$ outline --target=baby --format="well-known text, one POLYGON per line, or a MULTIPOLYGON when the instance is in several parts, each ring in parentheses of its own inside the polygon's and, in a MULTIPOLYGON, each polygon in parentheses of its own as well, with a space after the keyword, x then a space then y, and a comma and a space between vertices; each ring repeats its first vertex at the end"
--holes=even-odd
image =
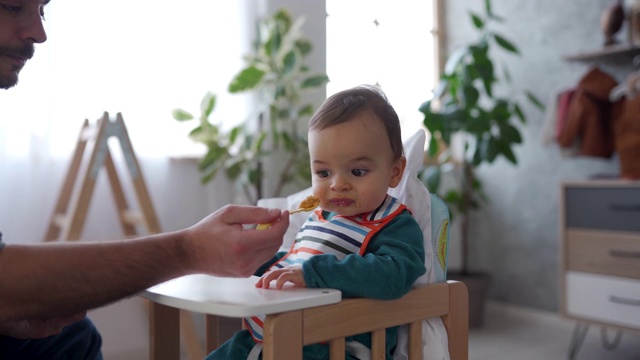
MULTIPOLYGON (((278 254, 255 274, 261 276, 256 287, 281 289, 286 282, 295 286, 317 288, 331 288, 341 290, 344 297, 364 297, 378 299, 396 299, 409 292, 416 279, 425 272, 423 237, 420 227, 404 204, 386 193, 390 187, 396 187, 401 181, 406 163, 404 155, 398 116, 382 91, 372 86, 360 86, 334 94, 326 100, 310 120, 308 136, 313 193, 320 199, 320 207, 312 213, 297 234, 295 243, 288 252, 278 254)), ((206 359, 257 359, 261 349, 263 317, 256 316, 244 320, 247 327, 209 355, 206 359)), ((346 359, 356 359, 355 352, 371 346, 371 334, 360 334, 347 339, 346 359)), ((307 345, 303 350, 304 358, 329 359, 329 350, 326 344, 307 345)), ((397 341, 397 326, 386 330, 386 356, 389 360, 397 341)))

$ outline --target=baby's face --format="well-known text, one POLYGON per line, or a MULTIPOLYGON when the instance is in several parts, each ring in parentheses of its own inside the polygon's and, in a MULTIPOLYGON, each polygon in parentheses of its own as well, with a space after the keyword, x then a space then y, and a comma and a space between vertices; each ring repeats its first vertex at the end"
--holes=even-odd
POLYGON ((390 143, 383 125, 380 120, 370 113, 365 112, 344 123, 317 131, 310 131, 308 136, 311 165, 313 192, 320 200, 320 206, 325 210, 348 216, 369 212, 377 208, 385 198, 389 187, 395 187, 401 180, 406 160, 402 158, 394 161, 390 143))

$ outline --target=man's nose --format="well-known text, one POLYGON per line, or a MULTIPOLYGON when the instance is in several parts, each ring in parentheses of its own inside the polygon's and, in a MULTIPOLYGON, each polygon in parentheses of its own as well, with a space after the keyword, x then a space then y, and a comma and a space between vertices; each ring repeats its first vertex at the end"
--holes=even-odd
POLYGON ((20 35, 23 40, 30 40, 36 43, 42 43, 46 41, 47 37, 46 32, 44 28, 42 16, 39 12, 35 12, 29 15, 24 24, 21 30, 21 34, 20 35))

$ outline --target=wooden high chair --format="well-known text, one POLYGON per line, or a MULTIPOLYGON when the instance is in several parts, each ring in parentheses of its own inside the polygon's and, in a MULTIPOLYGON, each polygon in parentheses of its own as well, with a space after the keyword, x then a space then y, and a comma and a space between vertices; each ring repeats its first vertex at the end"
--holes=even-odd
MULTIPOLYGON (((468 293, 464 283, 453 281, 444 281, 426 285, 420 285, 401 298, 393 301, 355 298, 342 300, 338 290, 292 288, 285 291, 281 290, 258 289, 253 286, 257 278, 236 279, 220 278, 204 275, 192 275, 170 281, 147 290, 141 295, 151 301, 150 328, 150 359, 179 359, 179 339, 178 314, 180 309, 206 314, 206 354, 219 346, 218 316, 241 317, 267 313, 264 330, 263 359, 302 359, 302 346, 322 342, 330 343, 331 359, 345 359, 345 337, 368 332, 372 333, 372 359, 385 359, 385 328, 406 324, 409 328, 408 353, 410 359, 423 359, 423 320, 440 317, 446 327, 450 360, 468 360, 468 293)), ((431 231, 446 237, 449 230, 438 226, 431 231)), ((446 260, 446 244, 434 242, 434 246, 442 248, 446 260)))
MULTIPOLYGON (((411 360, 422 359, 424 342, 423 329, 445 328, 447 338, 449 355, 452 360, 468 360, 468 295, 466 286, 462 282, 446 281, 446 270, 449 229, 449 214, 445 204, 436 196, 429 193, 416 175, 421 166, 425 140, 424 131, 420 131, 406 141, 404 150, 407 158, 407 167, 401 184, 389 193, 408 205, 423 231, 425 239, 425 264, 428 270, 416 283, 414 289, 398 300, 380 300, 357 298, 342 299, 340 291, 331 289, 289 288, 285 290, 259 289, 254 287, 257 277, 240 279, 219 278, 205 275, 192 275, 169 281, 147 290, 140 295, 151 300, 150 329, 150 359, 179 359, 179 309, 206 314, 206 353, 210 352, 219 346, 218 316, 238 318, 261 314, 266 315, 262 355, 264 360, 291 360, 302 359, 302 346, 323 342, 330 344, 331 359, 345 359, 345 337, 370 332, 372 336, 371 359, 385 359, 385 329, 399 325, 408 327, 408 331, 401 330, 408 338, 406 352, 411 360), (430 326, 422 327, 427 318, 430 326)), ((266 199, 259 202, 261 206, 293 209, 312 190, 308 189, 286 198, 266 199)), ((288 250, 295 235, 308 214, 296 214, 290 216, 290 225, 282 249, 288 250)))

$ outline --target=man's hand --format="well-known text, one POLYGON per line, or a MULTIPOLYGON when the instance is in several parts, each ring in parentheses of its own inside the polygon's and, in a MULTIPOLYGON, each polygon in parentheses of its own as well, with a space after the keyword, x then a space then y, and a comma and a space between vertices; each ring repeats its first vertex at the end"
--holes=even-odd
POLYGON ((255 286, 259 288, 264 288, 266 289, 270 287, 270 283, 272 280, 276 280, 275 289, 282 289, 285 283, 289 282, 298 287, 306 287, 306 283, 304 279, 303 271, 301 265, 294 265, 289 267, 279 269, 275 269, 263 275, 257 282, 255 286))
POLYGON ((191 255, 197 259, 197 267, 204 272, 220 276, 241 277, 247 277, 253 274, 258 267, 273 257, 281 245, 285 233, 289 224, 288 212, 275 209, 269 209, 250 206, 228 205, 213 213, 195 225, 187 229, 185 237, 188 242, 194 246, 189 249, 195 249, 196 253, 191 255), (264 230, 257 230, 248 228, 244 226, 261 223, 272 223, 271 227, 264 230))
POLYGON ((59 317, 47 319, 13 321, 9 322, 0 323, 0 335, 8 336, 19 339, 33 339, 42 338, 54 335, 59 334, 65 326, 72 324, 81 320, 87 315, 83 312, 75 315, 63 317, 59 317))

